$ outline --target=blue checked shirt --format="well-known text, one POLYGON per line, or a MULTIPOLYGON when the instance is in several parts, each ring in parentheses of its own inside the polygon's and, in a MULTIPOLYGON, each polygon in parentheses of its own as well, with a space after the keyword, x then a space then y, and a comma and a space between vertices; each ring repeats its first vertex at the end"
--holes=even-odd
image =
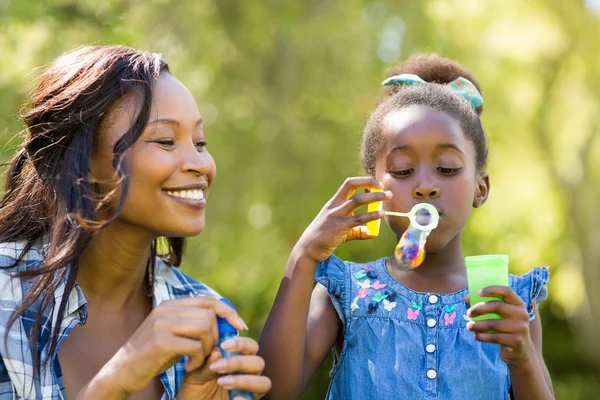
MULTIPOLYGON (((43 261, 46 245, 41 242, 32 247, 14 268, 6 268, 13 265, 25 246, 25 242, 0 243, 0 399, 24 399, 63 400, 67 398, 57 354, 48 354, 50 345, 49 337, 55 326, 60 323, 59 346, 68 335, 71 329, 78 324, 85 324, 87 316, 86 300, 80 288, 77 284, 68 295, 68 302, 62 322, 57 320, 57 309, 64 294, 65 284, 61 284, 55 292, 53 307, 49 307, 43 314, 42 327, 39 337, 33 338, 28 335, 36 315, 36 309, 29 309, 13 324, 8 332, 7 345, 4 340, 10 315, 21 300, 25 292, 31 288, 31 282, 22 281, 12 277, 12 273, 35 267, 43 261), (37 341, 41 359, 42 368, 38 377, 34 380, 31 342, 37 341), (48 363, 43 363, 49 356, 53 360, 48 363)), ((153 302, 154 308, 164 300, 208 295, 220 298, 217 293, 208 287, 194 280, 162 261, 157 260, 153 302)), ((159 376, 164 388, 163 400, 175 399, 185 374, 185 358, 159 376)))

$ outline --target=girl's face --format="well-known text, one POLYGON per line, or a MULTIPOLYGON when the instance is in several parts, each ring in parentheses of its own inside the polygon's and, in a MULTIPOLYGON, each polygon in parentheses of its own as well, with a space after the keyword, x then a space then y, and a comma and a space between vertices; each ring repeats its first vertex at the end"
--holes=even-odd
MULTIPOLYGON (((416 204, 424 202, 434 205, 440 213, 440 223, 427 240, 427 250, 431 252, 439 251, 454 239, 459 237, 469 217, 472 207, 478 207, 486 201, 489 188, 489 180, 487 174, 479 172, 476 167, 476 157, 474 145, 466 138, 457 120, 448 114, 421 107, 415 106, 392 112, 385 116, 383 123, 385 142, 377 159, 376 177, 383 185, 385 189, 393 192, 393 198, 383 204, 385 210, 407 212, 416 204)), ((387 222, 399 239, 410 223, 407 218, 398 217, 386 217, 387 222)))
MULTIPOLYGON (((193 236, 201 232, 205 225, 205 209, 209 190, 216 174, 216 165, 206 146, 201 117, 194 99, 190 92, 170 74, 163 73, 155 84, 149 122, 143 133, 130 149, 126 159, 130 181, 129 191, 117 222, 146 231, 151 236, 193 236)), ((111 190, 119 188, 112 165, 114 144, 130 127, 139 110, 140 102, 139 96, 127 95, 113 107, 100 133, 92 158, 90 173, 93 179, 97 180, 100 194, 105 195, 111 190)), ((107 218, 115 212, 120 193, 107 206, 102 217, 107 218)))

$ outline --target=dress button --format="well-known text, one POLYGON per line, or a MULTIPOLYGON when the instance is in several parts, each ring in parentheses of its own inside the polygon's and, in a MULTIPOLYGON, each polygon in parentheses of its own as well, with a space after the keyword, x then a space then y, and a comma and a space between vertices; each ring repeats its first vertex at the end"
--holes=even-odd
POLYGON ((438 296, 434 295, 430 295, 428 299, 429 303, 434 304, 436 304, 437 303, 439 299, 438 296))
POLYGON ((437 323, 438 322, 434 319, 428 319, 427 322, 427 326, 431 328, 435 327, 437 323))
POLYGON ((432 380, 435 379, 436 379, 437 375, 436 371, 432 369, 431 369, 427 371, 427 377, 432 380))
POLYGON ((436 350, 436 346, 432 344, 430 344, 426 346, 426 350, 428 353, 432 353, 436 350))

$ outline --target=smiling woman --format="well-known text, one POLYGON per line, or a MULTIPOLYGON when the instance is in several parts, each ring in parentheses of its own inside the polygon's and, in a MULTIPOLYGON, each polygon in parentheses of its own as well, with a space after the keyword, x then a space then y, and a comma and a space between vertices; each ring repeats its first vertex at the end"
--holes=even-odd
POLYGON ((185 238, 203 232, 208 193, 217 173, 215 163, 207 149, 201 118, 194 97, 169 71, 159 55, 120 46, 90 46, 65 54, 53 62, 44 72, 22 118, 28 131, 23 146, 9 164, 5 194, 0 203, 0 395, 27 399, 102 398, 119 399, 225 398, 229 389, 248 390, 260 397, 271 387, 268 378, 260 376, 265 363, 256 354, 258 347, 253 339, 238 337, 220 344, 224 350, 241 355, 223 359, 218 346, 217 316, 225 319, 237 329, 248 329, 242 319, 212 289, 174 269, 181 261, 185 238), (157 240, 166 236, 169 248, 164 256, 156 257, 157 240))

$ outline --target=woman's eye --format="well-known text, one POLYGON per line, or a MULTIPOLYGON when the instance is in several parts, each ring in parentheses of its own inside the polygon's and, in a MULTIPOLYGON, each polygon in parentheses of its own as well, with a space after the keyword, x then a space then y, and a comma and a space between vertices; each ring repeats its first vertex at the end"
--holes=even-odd
POLYGON ((156 143, 157 143, 164 147, 170 147, 174 145, 174 140, 170 139, 160 139, 162 140, 157 140, 156 143))
POLYGON ((415 170, 411 168, 411 169, 402 170, 394 171, 390 171, 390 174, 397 177, 406 177, 410 175, 410 174, 415 170))
POLYGON ((200 141, 196 143, 196 148, 197 146, 198 151, 202 151, 207 146, 207 142, 205 141, 200 141))
POLYGON ((437 168, 440 173, 447 175, 453 175, 459 173, 461 170, 461 168, 451 168, 439 167, 437 168))

